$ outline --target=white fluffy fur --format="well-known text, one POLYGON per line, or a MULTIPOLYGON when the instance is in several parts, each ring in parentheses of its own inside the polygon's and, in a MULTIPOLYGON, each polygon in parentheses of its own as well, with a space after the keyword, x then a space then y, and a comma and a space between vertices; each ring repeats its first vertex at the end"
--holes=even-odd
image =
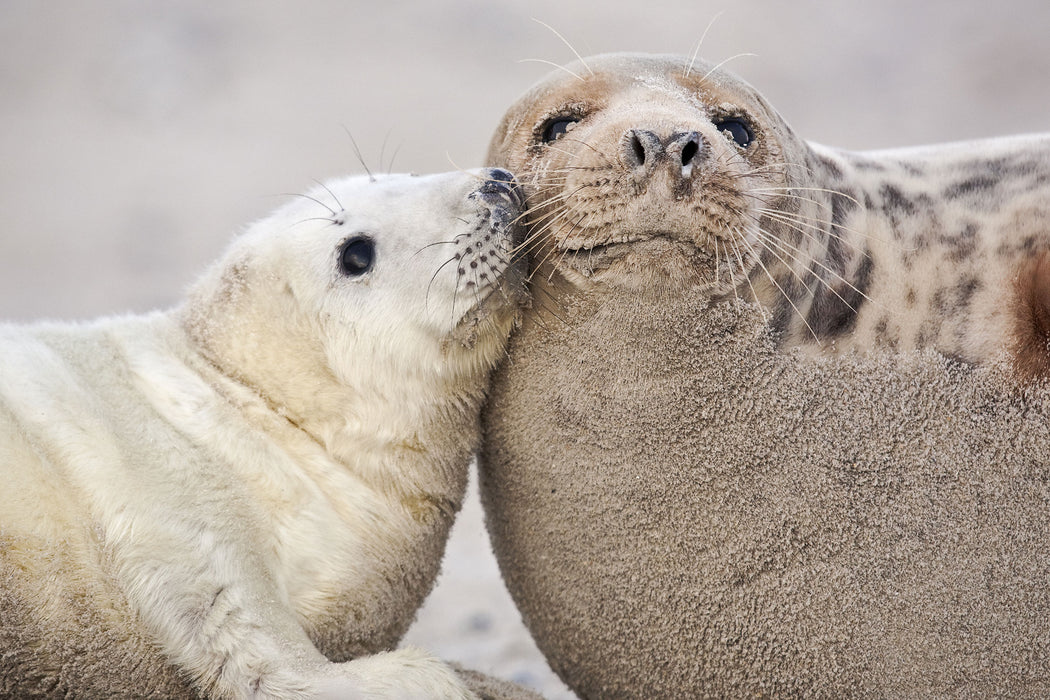
POLYGON ((468 461, 478 443, 478 411, 491 369, 516 318, 507 229, 491 225, 494 208, 516 206, 478 193, 487 172, 425 177, 352 178, 330 183, 249 228, 192 290, 186 303, 169 312, 81 324, 0 327, 0 667, 0 693, 171 692, 187 679, 202 694, 224 697, 471 697, 453 670, 417 650, 392 650, 434 581, 449 526, 463 496, 468 461), (487 263, 493 285, 459 273, 452 258, 457 245, 488 233, 500 255, 487 263), (339 246, 360 232, 376 239, 375 267, 363 277, 348 277, 338 270, 339 246))

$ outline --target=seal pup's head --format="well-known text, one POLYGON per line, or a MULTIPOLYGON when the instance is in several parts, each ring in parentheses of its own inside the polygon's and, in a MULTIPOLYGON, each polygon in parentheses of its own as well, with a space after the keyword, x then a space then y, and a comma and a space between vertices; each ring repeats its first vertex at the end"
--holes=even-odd
POLYGON ((800 201, 785 188, 796 175, 791 168, 805 159, 805 148, 770 105, 753 89, 734 75, 690 59, 663 55, 609 54, 584 59, 548 76, 510 108, 491 139, 488 162, 515 171, 527 190, 530 209, 530 243, 541 266, 550 267, 576 285, 610 284, 630 286, 700 284, 716 295, 747 288, 746 281, 765 249, 780 244, 782 258, 791 259, 789 246, 802 247, 804 236, 789 223, 786 242, 770 243, 775 229, 790 220, 800 201), (778 214, 762 219, 770 210, 778 214))
POLYGON ((194 288, 181 312, 184 327, 206 358, 223 372, 254 389, 296 422, 333 420, 340 429, 360 411, 376 413, 383 402, 398 405, 406 426, 418 423, 415 405, 476 404, 486 388, 488 373, 501 356, 525 295, 522 263, 515 262, 524 199, 512 175, 501 168, 427 176, 395 175, 345 178, 324 183, 256 223, 234 240, 226 254, 194 288))

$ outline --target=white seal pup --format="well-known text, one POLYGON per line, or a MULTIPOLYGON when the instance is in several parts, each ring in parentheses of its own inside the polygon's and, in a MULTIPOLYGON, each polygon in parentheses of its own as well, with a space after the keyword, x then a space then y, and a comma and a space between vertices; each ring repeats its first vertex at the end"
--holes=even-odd
POLYGON ((464 495, 469 461, 478 444, 478 411, 524 296, 523 272, 512 258, 523 200, 509 172, 493 169, 422 177, 350 178, 329 182, 247 229, 172 311, 86 323, 0 326, 0 695, 10 696, 202 696, 232 698, 465 698, 474 696, 450 667, 417 650, 392 650, 435 580, 450 525, 464 495))
POLYGON ((508 110, 492 139, 487 162, 515 171, 528 193, 537 256, 557 277, 582 288, 603 284, 645 285, 655 276, 697 280, 709 287, 713 298, 735 297, 759 301, 785 346, 803 346, 829 353, 883 346, 904 350, 930 347, 967 362, 982 362, 1010 352, 1022 376, 1050 373, 1050 261, 1050 135, 1038 135, 890 151, 855 153, 826 147, 800 139, 757 90, 725 70, 677 56, 610 54, 587 58, 545 78, 508 110))

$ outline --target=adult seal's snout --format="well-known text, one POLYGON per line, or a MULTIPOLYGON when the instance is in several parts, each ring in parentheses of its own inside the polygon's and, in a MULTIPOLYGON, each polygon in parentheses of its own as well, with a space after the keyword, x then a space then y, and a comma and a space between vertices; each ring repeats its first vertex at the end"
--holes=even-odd
POLYGON ((650 130, 633 128, 628 130, 624 136, 622 146, 623 160, 632 173, 636 184, 641 184, 658 167, 670 167, 673 175, 682 179, 687 179, 692 175, 693 165, 701 158, 702 136, 696 130, 676 131, 665 138, 650 130))

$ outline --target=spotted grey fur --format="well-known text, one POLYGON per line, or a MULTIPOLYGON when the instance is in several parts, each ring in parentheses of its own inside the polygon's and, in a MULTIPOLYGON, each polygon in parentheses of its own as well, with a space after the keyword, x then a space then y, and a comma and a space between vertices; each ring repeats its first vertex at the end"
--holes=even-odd
POLYGON ((510 108, 492 139, 489 162, 516 171, 528 190, 537 267, 553 270, 535 277, 539 281, 564 279, 574 285, 702 282, 715 298, 735 296, 760 301, 785 346, 800 346, 828 354, 883 346, 903 350, 931 347, 963 361, 979 363, 1015 349, 1024 335, 1044 358, 1049 330, 1030 319, 1050 319, 1050 299, 1017 288, 1031 287, 1050 265, 1026 271, 1026 263, 1050 249, 1050 135, 1020 136, 938 146, 856 153, 803 141, 756 90, 726 71, 674 56, 612 54, 589 58, 547 77, 510 108), (734 143, 726 119, 747 124, 749 143, 734 143), (679 146, 692 138, 696 149, 679 146))

